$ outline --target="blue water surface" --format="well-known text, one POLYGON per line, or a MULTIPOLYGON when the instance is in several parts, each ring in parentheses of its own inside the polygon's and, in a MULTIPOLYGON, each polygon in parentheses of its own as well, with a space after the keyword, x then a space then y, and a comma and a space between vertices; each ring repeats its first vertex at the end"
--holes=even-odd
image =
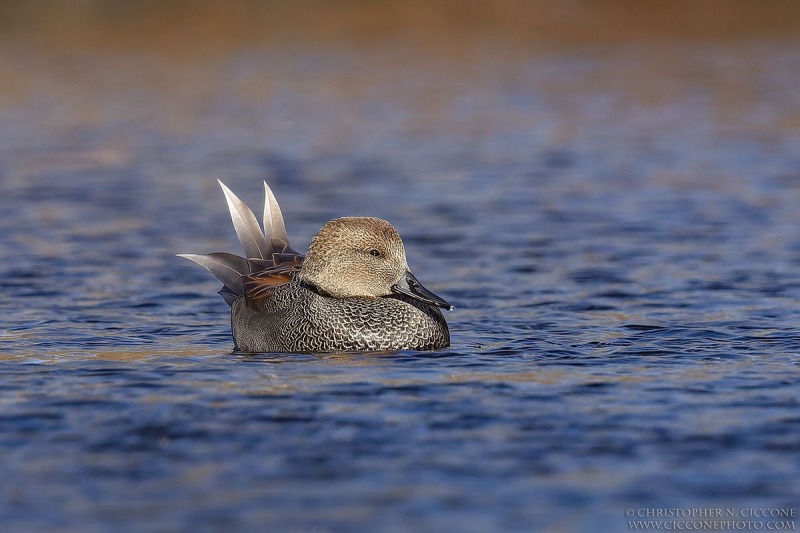
POLYGON ((3 51, 3 70, 16 73, 0 111, 0 523, 8 531, 627 531, 630 511, 658 508, 796 509, 800 500, 800 190, 800 45, 793 42, 616 46, 528 56, 429 57, 407 62, 396 51, 246 50, 200 62, 171 62, 147 56, 88 54, 64 57, 23 50, 3 51), (221 178, 257 211, 262 201, 261 180, 267 180, 280 201, 293 245, 301 251, 324 221, 343 215, 376 215, 394 222, 404 239, 410 265, 421 282, 457 307, 448 315, 453 347, 439 352, 311 355, 232 353, 228 310, 214 278, 174 254, 239 250, 216 178, 221 178))

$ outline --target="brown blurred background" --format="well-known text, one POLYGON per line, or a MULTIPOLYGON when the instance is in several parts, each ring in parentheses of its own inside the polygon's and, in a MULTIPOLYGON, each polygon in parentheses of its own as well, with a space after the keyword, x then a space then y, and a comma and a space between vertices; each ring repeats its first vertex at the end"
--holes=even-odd
POLYGON ((456 51, 468 45, 557 46, 667 39, 704 39, 783 38, 800 36, 800 2, 793 0, 533 0, 434 0, 346 0, 334 1, 312 0, 235 1, 145 0, 42 0, 34 1, 0 0, 0 33, 4 44, 31 42, 54 51, 150 49, 174 53, 205 53, 252 45, 287 44, 301 42, 362 47, 385 43, 410 42, 439 51, 456 51))

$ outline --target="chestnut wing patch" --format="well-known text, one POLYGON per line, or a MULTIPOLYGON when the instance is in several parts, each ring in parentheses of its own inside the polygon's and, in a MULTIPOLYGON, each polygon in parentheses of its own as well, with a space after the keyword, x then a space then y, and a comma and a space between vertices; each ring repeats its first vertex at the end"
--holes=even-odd
POLYGON ((271 259, 249 259, 251 274, 242 277, 242 286, 244 295, 249 298, 258 299, 267 297, 275 287, 285 284, 292 280, 300 270, 305 257, 292 250, 291 252, 281 252, 273 253, 271 259))

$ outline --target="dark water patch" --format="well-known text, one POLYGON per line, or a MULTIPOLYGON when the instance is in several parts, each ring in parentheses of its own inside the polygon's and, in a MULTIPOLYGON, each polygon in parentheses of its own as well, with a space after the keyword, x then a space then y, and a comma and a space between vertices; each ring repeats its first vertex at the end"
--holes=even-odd
POLYGON ((607 311, 611 311, 617 308, 616 306, 607 305, 603 304, 595 304, 587 302, 586 303, 563 305, 560 306, 564 311, 571 312, 578 312, 607 311))
POLYGON ((651 325, 643 324, 627 324, 621 327, 633 331, 655 331, 664 329, 664 326, 651 325))
POLYGON ((625 300, 636 298, 636 294, 634 293, 618 290, 608 290, 596 294, 595 297, 625 300))
POLYGON ((571 273, 569 278, 581 284, 623 284, 629 282, 617 272, 612 270, 591 268, 593 269, 585 269, 571 273))
POLYGON ((613 388, 615 385, 614 383, 600 382, 590 382, 588 383, 584 383, 573 389, 572 388, 571 394, 605 394, 609 388, 613 388))
POLYGON ((557 306, 560 302, 557 300, 553 300, 544 299, 531 302, 526 302, 521 304, 520 306, 529 308, 546 307, 552 307, 557 306))
POLYGON ((319 360, 319 356, 311 354, 273 354, 263 353, 259 354, 232 352, 236 359, 246 363, 290 364, 295 364, 299 362, 307 362, 311 363, 319 360))
POLYGON ((571 167, 575 162, 575 154, 561 150, 554 150, 544 153, 542 156, 542 166, 550 170, 562 170, 571 167))
POLYGON ((50 429, 61 427, 64 419, 63 413, 55 411, 30 411, 20 413, 0 415, 0 424, 6 437, 13 433, 20 432, 25 433, 49 431, 50 429))

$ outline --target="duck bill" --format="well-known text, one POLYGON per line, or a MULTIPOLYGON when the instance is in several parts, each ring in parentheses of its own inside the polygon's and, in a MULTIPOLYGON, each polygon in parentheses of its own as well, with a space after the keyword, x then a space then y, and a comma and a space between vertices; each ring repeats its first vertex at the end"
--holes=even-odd
POLYGON ((454 309, 451 305, 443 299, 425 288, 415 277, 410 271, 406 271, 399 281, 392 286, 392 291, 396 293, 405 295, 431 305, 435 305, 450 310, 454 309))

